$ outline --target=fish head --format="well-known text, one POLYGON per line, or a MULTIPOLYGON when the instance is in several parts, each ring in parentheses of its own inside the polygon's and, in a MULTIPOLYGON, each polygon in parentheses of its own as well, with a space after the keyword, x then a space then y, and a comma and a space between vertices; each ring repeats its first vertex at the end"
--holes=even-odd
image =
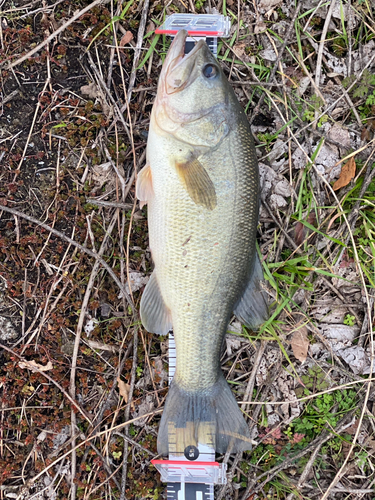
POLYGON ((204 41, 200 39, 191 52, 185 55, 185 44, 187 32, 182 30, 176 36, 169 50, 160 75, 157 96, 153 110, 154 119, 159 129, 174 136, 178 139, 195 146, 215 146, 228 133, 230 125, 230 118, 228 114, 228 95, 231 90, 226 78, 220 66, 204 41))

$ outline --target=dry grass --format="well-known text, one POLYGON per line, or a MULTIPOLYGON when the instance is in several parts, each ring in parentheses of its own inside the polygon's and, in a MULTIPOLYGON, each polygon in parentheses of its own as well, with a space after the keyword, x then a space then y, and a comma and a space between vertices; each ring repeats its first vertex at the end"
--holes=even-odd
POLYGON ((202 11, 214 7, 232 17, 232 36, 218 45, 220 61, 251 121, 257 146, 263 183, 259 238, 269 293, 275 301, 274 315, 260 333, 238 330, 229 336, 221 364, 250 424, 256 444, 252 452, 228 458, 229 484, 217 489, 217 499, 294 498, 373 499, 375 443, 373 373, 374 346, 372 330, 375 280, 374 211, 375 50, 374 9, 368 0, 319 2, 304 0, 296 5, 285 0, 273 6, 270 1, 104 1, 0 2, 0 63, 2 98, 0 113, 0 420, 0 499, 166 499, 164 487, 150 461, 155 456, 158 425, 167 390, 167 343, 142 330, 137 313, 145 275, 152 270, 147 233, 146 208, 140 210, 135 200, 134 181, 144 162, 150 112, 168 40, 154 34, 155 26, 174 11, 202 11), (333 189, 343 164, 353 158, 356 169, 354 179, 344 179, 341 189, 333 189))

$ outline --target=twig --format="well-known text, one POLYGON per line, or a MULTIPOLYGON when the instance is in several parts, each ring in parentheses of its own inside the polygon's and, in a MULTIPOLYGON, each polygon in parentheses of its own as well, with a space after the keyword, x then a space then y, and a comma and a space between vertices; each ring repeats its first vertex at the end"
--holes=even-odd
MULTIPOLYGON (((281 47, 273 68, 270 75, 269 79, 269 83, 272 82, 276 74, 277 70, 285 49, 289 42, 289 38, 293 28, 294 28, 294 24, 302 5, 300 1, 297 6, 292 19, 289 27, 285 35, 285 40, 281 47)), ((252 116, 252 121, 254 117, 258 114, 266 96, 263 93, 253 111, 252 116)))
MULTIPOLYGON (((132 93, 135 82, 136 74, 138 63, 140 57, 143 40, 144 33, 146 24, 147 16, 149 5, 149 0, 144 0, 144 4, 142 10, 142 14, 140 23, 138 31, 136 47, 134 54, 132 70, 130 77, 129 85, 127 92, 127 103, 130 103, 132 93)), ((125 103, 122 108, 122 112, 126 109, 127 104, 125 103)))
MULTIPOLYGON (((86 420, 92 425, 92 421, 89 415, 82 409, 77 401, 76 401, 64 390, 62 386, 51 377, 44 371, 40 370, 37 366, 33 364, 32 369, 42 375, 48 380, 56 386, 61 392, 72 404, 81 414, 84 418, 86 420)), ((0 348, 5 350, 12 354, 12 355, 17 357, 20 361, 26 364, 30 363, 28 361, 13 350, 4 345, 0 343, 0 348)))
MULTIPOLYGON (((296 487, 299 491, 303 486, 314 464, 314 463, 323 443, 319 443, 313 451, 300 477, 296 486, 296 487)), ((292 500, 296 493, 295 492, 291 492, 288 496, 286 500, 292 500)))
POLYGON ((121 374, 129 355, 131 350, 133 346, 133 342, 132 339, 129 343, 124 355, 120 363, 119 364, 118 369, 113 381, 111 389, 102 407, 99 412, 94 419, 93 424, 95 429, 99 427, 105 412, 111 405, 111 400, 117 387, 118 383, 118 379, 121 374))
POLYGON ((129 437, 129 436, 119 432, 114 432, 114 435, 118 435, 119 436, 123 439, 127 441, 140 449, 145 452, 153 458, 157 456, 157 455, 152 452, 138 443, 134 440, 129 437))
MULTIPOLYGON (((116 430, 120 429, 125 428, 129 425, 141 419, 153 416, 162 413, 162 409, 157 409, 152 412, 136 417, 123 423, 118 425, 113 428, 102 431, 87 438, 76 446, 75 449, 76 450, 91 441, 108 434, 116 430)), ((70 450, 58 458, 46 467, 36 475, 29 480, 31 484, 35 483, 40 477, 62 460, 68 456, 72 452, 70 450)))
POLYGON ((77 242, 68 237, 64 234, 54 229, 31 216, 12 208, 0 204, 0 212, 2 210, 9 213, 14 214, 27 220, 43 228, 67 242, 71 244, 79 249, 83 252, 89 255, 98 261, 105 268, 117 285, 126 298, 128 302, 134 313, 134 305, 130 297, 125 288, 120 281, 112 269, 98 254, 83 246, 77 242))
MULTIPOLYGON (((131 379, 129 392, 128 399, 128 405, 125 412, 125 419, 128 420, 129 419, 131 404, 132 399, 135 385, 136 377, 137 359, 138 337, 138 330, 139 329, 135 328, 133 338, 133 360, 131 372, 131 379)), ((122 469, 121 490, 120 496, 120 500, 125 500, 126 491, 127 469, 127 462, 129 451, 128 443, 124 443, 124 448, 122 469)), ((125 434, 128 435, 128 428, 125 429, 125 434)))
POLYGON ((281 223, 277 220, 267 202, 265 200, 261 202, 266 208, 269 214, 273 220, 285 237, 290 245, 291 245, 293 249, 297 254, 301 254, 303 252, 300 248, 304 242, 301 245, 297 246, 293 239, 290 237, 286 230, 282 227, 281 223))
MULTIPOLYGON (((88 6, 77 12, 66 22, 39 44, 26 54, 12 63, 10 63, 5 69, 9 70, 20 64, 26 60, 30 58, 61 33, 69 26, 73 23, 83 15, 94 7, 100 4, 105 4, 109 2, 109 0, 96 0, 88 5, 88 6)), ((3 63, 0 63, 0 67, 3 63)))
POLYGON ((122 124, 126 133, 131 141, 131 138, 128 125, 125 120, 123 114, 123 110, 120 109, 117 104, 106 84, 97 67, 92 57, 90 52, 87 52, 87 54, 90 66, 94 72, 97 79, 103 89, 113 105, 117 115, 117 117, 122 124))
MULTIPOLYGON (((289 457, 280 464, 265 472, 249 483, 241 499, 242 500, 247 500, 250 493, 255 493, 260 490, 281 471, 286 468, 292 463, 301 458, 311 451, 315 449, 316 446, 321 446, 326 442, 332 438, 332 432, 326 431, 321 435, 313 440, 306 448, 295 455, 289 457), (255 488, 255 482, 257 482, 266 477, 266 480, 259 484, 255 488)), ((335 435, 340 434, 348 425, 348 420, 351 419, 355 410, 351 410, 339 423, 334 430, 335 435)))
POLYGON ((109 207, 123 209, 128 210, 132 208, 133 207, 133 203, 129 203, 113 202, 101 200, 93 198, 87 198, 86 201, 94 205, 103 206, 107 206, 109 207))
MULTIPOLYGON (((70 394, 74 400, 75 399, 76 393, 76 383, 75 385, 76 370, 81 334, 89 300, 91 295, 91 291, 97 274, 99 270, 100 264, 98 260, 95 261, 86 289, 82 304, 77 326, 73 353, 70 377, 70 394)), ((74 439, 72 442, 71 469, 71 500, 75 500, 76 496, 76 485, 74 481, 76 472, 76 455, 75 448, 76 442, 74 439)), ((115 213, 103 239, 101 246, 98 253, 98 256, 102 256, 106 247, 107 241, 111 234, 117 219, 117 214, 115 213)), ((71 412, 71 420, 72 436, 76 429, 76 416, 73 410, 71 412)))
MULTIPOLYGON (((243 398, 245 401, 249 400, 253 392, 254 385, 256 374, 267 344, 263 339, 256 354, 252 370, 243 398)), ((242 403, 241 407, 244 411, 246 409, 247 403, 242 403)))
POLYGON ((331 0, 329 9, 326 16, 324 25, 320 40, 317 58, 315 77, 315 82, 317 89, 320 85, 320 79, 322 63, 323 54, 324 46, 328 29, 331 19, 336 0, 331 0))

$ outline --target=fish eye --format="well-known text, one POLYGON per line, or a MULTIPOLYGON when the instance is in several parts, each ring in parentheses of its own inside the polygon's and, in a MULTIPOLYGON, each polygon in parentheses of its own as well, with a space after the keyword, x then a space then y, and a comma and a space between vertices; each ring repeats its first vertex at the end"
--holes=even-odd
POLYGON ((218 74, 219 73, 217 68, 216 66, 211 64, 207 64, 203 69, 202 71, 204 76, 208 79, 212 79, 216 77, 218 74))

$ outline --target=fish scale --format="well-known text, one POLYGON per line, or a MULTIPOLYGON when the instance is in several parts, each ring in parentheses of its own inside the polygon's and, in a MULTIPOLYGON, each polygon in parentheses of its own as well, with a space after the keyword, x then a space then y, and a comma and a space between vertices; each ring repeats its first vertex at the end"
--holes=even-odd
POLYGON ((146 330, 166 334, 172 324, 176 346, 176 372, 167 397, 158 435, 158 450, 163 456, 171 452, 183 455, 185 447, 211 444, 219 453, 229 451, 235 452, 252 448, 247 425, 220 368, 220 349, 233 310, 245 324, 256 328, 267 318, 268 310, 260 285, 262 273, 255 246, 259 199, 259 175, 255 149, 247 119, 220 67, 205 43, 199 42, 185 58, 183 52, 186 35, 181 31, 176 37, 167 56, 159 81, 158 94, 153 108, 147 148, 147 164, 138 177, 137 197, 148 204, 148 217, 151 253, 155 264, 153 275, 141 299, 141 317, 146 330))
MULTIPOLYGON (((249 139, 248 131, 240 125, 238 130, 233 130, 217 150, 201 159, 202 165, 215 165, 214 183, 219 200, 215 211, 209 214, 205 208, 194 204, 173 174, 173 167, 161 157, 154 158, 154 154, 149 155, 151 162, 160 179, 165 179, 165 182, 154 181, 155 197, 149 204, 150 241, 163 241, 158 252, 152 247, 158 281, 166 304, 171 310, 177 353, 176 377, 182 385, 192 388, 203 389, 213 384, 218 377, 218 362, 222 342, 234 304, 244 286, 244 276, 234 274, 233 269, 243 269, 251 260, 255 245, 250 236, 256 231, 256 212, 258 181, 255 170, 248 176, 251 163, 251 143, 244 147, 244 139, 249 139), (204 362, 204 368, 197 360, 204 362), (225 156, 222 151, 230 151, 225 156)), ((165 151, 167 144, 158 149, 165 151)))

